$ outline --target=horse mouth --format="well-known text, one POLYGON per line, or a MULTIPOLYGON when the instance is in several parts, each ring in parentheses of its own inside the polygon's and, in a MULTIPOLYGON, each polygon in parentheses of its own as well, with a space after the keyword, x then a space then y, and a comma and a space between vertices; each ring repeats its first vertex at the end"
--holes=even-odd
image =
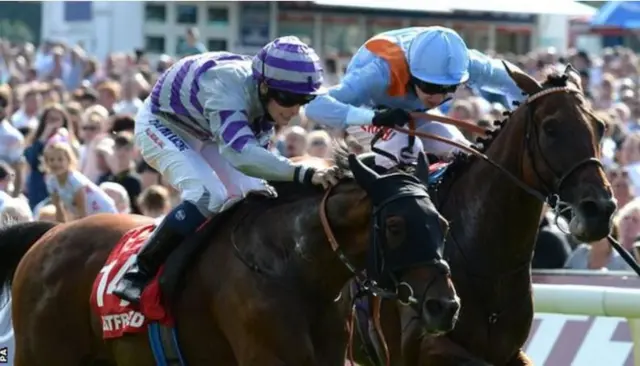
POLYGON ((425 333, 431 336, 436 336, 448 333, 454 329, 458 319, 460 306, 459 301, 447 301, 448 306, 444 307, 441 311, 437 312, 430 311, 426 311, 422 314, 423 326, 425 333))
POLYGON ((588 219, 579 213, 576 213, 571 219, 569 223, 569 231, 577 240, 584 242, 591 242, 599 240, 607 236, 610 231, 610 220, 603 220, 595 218, 588 219))

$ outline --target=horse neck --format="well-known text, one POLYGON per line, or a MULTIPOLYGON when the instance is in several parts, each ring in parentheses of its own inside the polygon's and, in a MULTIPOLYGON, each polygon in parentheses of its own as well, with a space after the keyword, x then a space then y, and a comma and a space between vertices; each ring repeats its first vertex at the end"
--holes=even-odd
MULTIPOLYGON (((542 206, 540 202, 519 187, 495 167, 477 158, 459 178, 452 182, 450 191, 443 191, 446 196, 441 211, 451 224, 453 237, 462 250, 469 266, 475 263, 494 263, 498 270, 507 271, 531 259, 535 239, 539 224, 542 206)), ((523 165, 526 159, 525 136, 525 128, 526 108, 521 108, 514 113, 487 150, 487 156, 523 182, 530 180, 524 177, 523 165)), ((449 245, 450 250, 457 245, 449 245)))
POLYGON ((370 206, 365 198, 364 192, 359 189, 348 189, 331 194, 327 201, 326 214, 330 228, 324 228, 320 216, 320 209, 313 208, 314 214, 307 216, 306 223, 300 222, 302 226, 317 228, 318 232, 310 240, 308 247, 309 253, 298 256, 305 288, 313 292, 315 297, 319 295, 328 300, 333 301, 345 284, 353 275, 339 256, 333 249, 328 239, 327 229, 333 234, 341 251, 345 254, 351 264, 357 268, 363 268, 366 258, 370 206))

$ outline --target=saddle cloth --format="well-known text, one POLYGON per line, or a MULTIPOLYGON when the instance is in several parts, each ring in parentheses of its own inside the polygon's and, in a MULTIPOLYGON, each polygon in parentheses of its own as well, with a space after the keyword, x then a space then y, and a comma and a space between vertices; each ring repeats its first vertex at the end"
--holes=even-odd
POLYGON ((124 235, 112 251, 103 267, 96 278, 93 284, 90 301, 92 307, 101 319, 104 339, 118 338, 127 333, 138 333, 146 331, 148 324, 154 322, 167 327, 172 327, 174 323, 173 319, 163 306, 158 278, 164 269, 164 265, 143 292, 139 308, 133 308, 128 301, 122 300, 113 294, 116 285, 130 266, 134 264, 137 254, 148 237, 153 232, 155 225, 151 224, 133 229, 124 235))

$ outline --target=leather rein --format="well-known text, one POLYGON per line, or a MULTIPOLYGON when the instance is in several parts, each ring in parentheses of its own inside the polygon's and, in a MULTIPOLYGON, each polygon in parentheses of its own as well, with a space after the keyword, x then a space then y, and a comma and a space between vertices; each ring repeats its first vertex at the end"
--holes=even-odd
MULTIPOLYGON (((557 216, 561 212, 561 206, 569 206, 560 200, 558 193, 566 179, 582 167, 591 164, 595 164, 602 167, 602 163, 595 158, 590 158, 580 161, 560 177, 555 185, 557 193, 551 191, 546 195, 532 188, 503 167, 478 150, 463 143, 433 134, 415 130, 415 123, 411 123, 410 128, 398 127, 392 128, 396 131, 400 132, 413 136, 430 139, 442 142, 458 148, 483 160, 496 168, 527 193, 544 203, 548 204, 554 211, 557 216)), ((473 133, 484 135, 488 134, 486 129, 472 123, 448 117, 430 114, 425 112, 412 112, 411 115, 414 120, 421 119, 439 122, 455 126, 473 133)), ((610 234, 607 237, 610 244, 633 270, 640 277, 640 266, 630 253, 622 247, 620 243, 610 234)), ((540 98, 553 93, 563 92, 576 93, 582 93, 574 87, 554 87, 543 90, 528 97, 523 105, 529 104, 540 98)), ((526 139, 528 144, 532 126, 529 124, 526 139)), ((534 158, 530 157, 533 165, 534 158)))
MULTIPOLYGON (((412 119, 408 127, 394 127, 393 130, 406 134, 413 138, 418 137, 438 141, 455 147, 479 158, 496 168, 523 190, 540 201, 549 205, 554 211, 557 216, 560 212, 560 207, 568 205, 560 200, 559 193, 561 187, 567 178, 584 166, 595 164, 602 167, 602 163, 597 158, 588 158, 579 162, 558 178, 555 184, 555 193, 551 189, 546 195, 531 187, 502 166, 477 149, 460 142, 430 133, 415 130, 415 121, 420 119, 439 122, 455 126, 473 133, 486 136, 489 130, 474 124, 458 119, 422 112, 410 112, 412 119)), ((320 205, 320 216, 323 228, 332 249, 343 263, 354 275, 359 284, 365 289, 357 296, 373 294, 373 308, 372 317, 374 328, 381 342, 382 350, 385 354, 385 365, 390 366, 390 357, 387 344, 383 334, 380 319, 380 310, 382 298, 390 298, 398 300, 404 305, 408 305, 417 301, 413 296, 413 289, 407 283, 400 283, 399 286, 407 286, 409 292, 406 299, 399 299, 397 288, 395 293, 379 287, 367 279, 366 273, 359 271, 350 262, 342 250, 332 231, 326 212, 327 201, 332 191, 330 187, 325 193, 320 205)), ((620 244, 611 234, 606 237, 610 243, 639 277, 640 275, 640 266, 631 255, 620 244)), ((523 105, 530 104, 536 100, 553 93, 582 93, 574 87, 569 86, 547 88, 529 96, 523 105)), ((353 340, 355 312, 355 297, 347 323, 348 341, 346 353, 351 364, 355 365, 353 354, 353 340)), ((526 144, 530 143, 529 139, 531 135, 532 121, 527 121, 526 144)), ((381 129, 372 141, 372 146, 382 135, 385 130, 381 129)), ((378 149, 373 152, 381 151, 378 149)))

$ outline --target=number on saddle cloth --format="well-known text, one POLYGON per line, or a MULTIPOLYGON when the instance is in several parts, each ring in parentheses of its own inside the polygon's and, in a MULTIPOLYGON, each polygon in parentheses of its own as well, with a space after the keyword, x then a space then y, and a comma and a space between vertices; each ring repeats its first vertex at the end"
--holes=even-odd
POLYGON ((93 285, 90 302, 95 312, 101 319, 104 339, 118 338, 127 333, 139 333, 145 331, 150 322, 157 321, 163 325, 172 326, 173 320, 168 313, 162 306, 159 285, 157 279, 158 275, 162 272, 162 268, 151 283, 146 287, 141 300, 140 309, 134 309, 128 301, 122 300, 113 293, 117 284, 131 266, 135 263, 137 254, 156 226, 152 224, 133 229, 126 233, 113 249, 95 280, 93 285))

